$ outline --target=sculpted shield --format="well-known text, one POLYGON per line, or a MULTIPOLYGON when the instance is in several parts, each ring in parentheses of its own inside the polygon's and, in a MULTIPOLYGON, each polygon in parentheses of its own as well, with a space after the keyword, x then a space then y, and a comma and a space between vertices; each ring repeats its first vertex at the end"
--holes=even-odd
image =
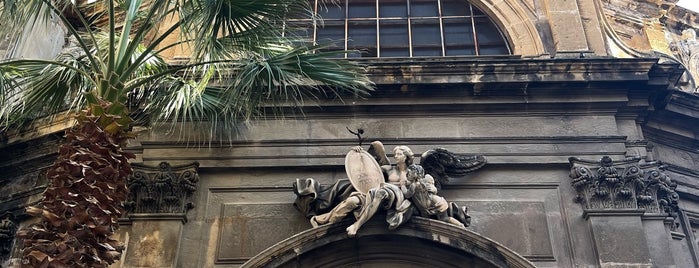
POLYGON ((345 162, 345 168, 349 179, 356 190, 363 193, 367 193, 369 189, 379 187, 384 180, 383 173, 379 165, 374 158, 374 157, 365 151, 358 151, 352 150, 346 155, 345 162))

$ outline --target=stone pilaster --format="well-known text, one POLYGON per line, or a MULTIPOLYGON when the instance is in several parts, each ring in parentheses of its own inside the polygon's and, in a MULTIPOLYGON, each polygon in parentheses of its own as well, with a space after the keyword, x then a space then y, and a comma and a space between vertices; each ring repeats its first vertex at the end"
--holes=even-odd
POLYGON ((601 267, 652 267, 651 253, 650 252, 641 219, 644 211, 639 209, 623 209, 619 210, 609 209, 607 210, 586 210, 584 216, 587 220, 591 229, 591 233, 593 237, 595 251, 601 267))
POLYGON ((572 166, 570 176, 577 193, 576 201, 583 206, 585 219, 588 221, 594 243, 595 252, 601 267, 663 267, 674 266, 670 246, 670 229, 676 228, 679 197, 675 191, 676 186, 664 172, 663 167, 659 162, 646 162, 637 158, 614 161, 606 155, 599 162, 589 161, 573 158, 569 159, 572 166), (669 219, 670 227, 666 229, 666 223, 669 219))
POLYGON ((166 162, 162 162, 159 166, 155 167, 134 164, 134 173, 129 179, 128 184, 130 192, 126 203, 127 211, 126 217, 122 220, 123 230, 119 232, 119 239, 126 244, 125 254, 122 260, 121 267, 176 267, 181 235, 187 220, 186 213, 193 207, 192 196, 195 191, 199 179, 198 174, 198 163, 180 166, 172 166, 166 162))

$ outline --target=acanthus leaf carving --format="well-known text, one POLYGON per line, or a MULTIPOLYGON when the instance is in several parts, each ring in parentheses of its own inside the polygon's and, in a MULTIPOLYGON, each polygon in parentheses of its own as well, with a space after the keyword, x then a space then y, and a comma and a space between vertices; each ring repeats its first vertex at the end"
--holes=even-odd
POLYGON ((186 212, 194 207, 192 200, 193 193, 196 191, 199 179, 198 172, 198 163, 179 166, 173 166, 166 162, 162 162, 156 167, 134 164, 134 171, 132 175, 128 180, 129 195, 125 207, 129 213, 181 214, 186 212))
POLYGON ((664 166, 658 161, 646 162, 637 158, 618 161, 614 161, 608 156, 604 156, 597 162, 578 159, 573 157, 569 158, 571 165, 570 177, 572 186, 576 189, 577 195, 575 201, 582 204, 583 208, 587 210, 624 209, 642 210, 646 213, 667 213, 667 215, 676 219, 678 215, 678 204, 679 196, 675 191, 676 185, 664 171, 664 166))

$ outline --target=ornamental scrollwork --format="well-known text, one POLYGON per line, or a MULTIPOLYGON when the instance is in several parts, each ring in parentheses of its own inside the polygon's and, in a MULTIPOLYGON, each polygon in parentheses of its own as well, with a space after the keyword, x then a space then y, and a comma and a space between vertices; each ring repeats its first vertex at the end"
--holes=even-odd
POLYGON ((125 206, 128 213, 147 213, 178 214, 185 213, 190 209, 194 207, 192 200, 192 195, 196 190, 199 179, 198 172, 198 163, 180 166, 173 166, 166 162, 162 162, 156 167, 134 164, 134 171, 128 180, 129 195, 125 206))
POLYGON ((584 209, 589 210, 622 209, 638 209, 643 210, 647 213, 666 213, 673 218, 677 217, 679 195, 674 191, 677 186, 664 171, 665 167, 658 162, 647 162, 637 159, 628 159, 614 162, 609 156, 603 156, 599 162, 582 160, 574 157, 569 158, 572 167, 570 172, 571 184, 577 191, 576 201, 582 204, 584 209))

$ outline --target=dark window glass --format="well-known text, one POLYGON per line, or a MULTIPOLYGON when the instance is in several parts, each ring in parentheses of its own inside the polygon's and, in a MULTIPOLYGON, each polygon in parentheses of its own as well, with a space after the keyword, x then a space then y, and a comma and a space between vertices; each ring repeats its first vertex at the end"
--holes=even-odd
POLYGON ((454 45, 465 44, 473 46, 473 37, 471 20, 467 18, 451 18, 447 19, 444 19, 443 24, 444 29, 445 43, 447 46, 454 45))
POLYGON ((477 55, 497 55, 510 54, 509 48, 502 34, 494 23, 483 13, 465 0, 337 0, 333 1, 311 0, 323 22, 315 22, 309 18, 297 18, 289 20, 286 26, 289 35, 307 36, 312 37, 315 43, 323 44, 332 43, 328 50, 356 50, 345 57, 404 57, 408 56, 423 57, 477 55))
POLYGON ((411 21, 412 31, 413 47, 428 47, 441 46, 441 41, 439 23, 438 19, 424 19, 418 20, 416 19, 411 21))
POLYGON ((413 20, 412 22, 413 56, 441 56, 442 52, 440 28, 439 27, 439 21, 436 19, 427 19, 423 20, 413 20))
POLYGON ((442 3, 442 15, 445 16, 470 16, 469 4, 462 0, 463 1, 455 0, 443 0, 442 3))
POLYGON ((410 0, 410 17, 437 17, 439 14, 439 12, 437 0, 410 0))
POLYGON ((379 2, 379 16, 382 18, 407 18, 407 0, 383 0, 379 2))
POLYGON ((367 0, 351 1, 348 4, 348 18, 376 18, 376 2, 367 0))
POLYGON ((485 16, 485 14, 479 9, 475 7, 473 7, 473 14, 477 16, 481 15, 485 16))
POLYGON ((375 21, 350 21, 348 27, 348 33, 347 48, 351 50, 358 50, 362 56, 367 57, 376 57, 377 55, 376 46, 377 42, 376 35, 376 25, 375 21))
MULTIPOLYGON (((475 49, 476 48, 459 45, 460 46, 451 46, 447 47, 446 54, 446 56, 458 56, 471 55, 475 55, 475 49)), ((505 53, 508 54, 510 53, 505 53)))
POLYGON ((481 45, 480 47, 479 45, 479 55, 505 55, 509 54, 509 52, 506 47, 502 46, 485 46, 481 45))
POLYGON ((344 32, 345 34, 344 25, 331 25, 326 23, 324 27, 320 28, 317 32, 316 41, 320 44, 334 44, 330 47, 341 49, 343 49, 345 45, 344 42, 345 39, 344 32))
POLYGON ((490 22, 488 18, 475 18, 475 23, 480 26, 476 28, 477 37, 480 44, 489 44, 498 43, 502 42, 502 38, 499 31, 494 24, 485 22, 490 22))
POLYGON ((344 1, 337 1, 339 2, 321 3, 318 4, 318 10, 317 14, 324 20, 333 19, 345 19, 345 10, 344 1))
POLYGON ((407 20, 388 20, 380 23, 380 57, 405 57, 409 56, 409 40, 407 20))

